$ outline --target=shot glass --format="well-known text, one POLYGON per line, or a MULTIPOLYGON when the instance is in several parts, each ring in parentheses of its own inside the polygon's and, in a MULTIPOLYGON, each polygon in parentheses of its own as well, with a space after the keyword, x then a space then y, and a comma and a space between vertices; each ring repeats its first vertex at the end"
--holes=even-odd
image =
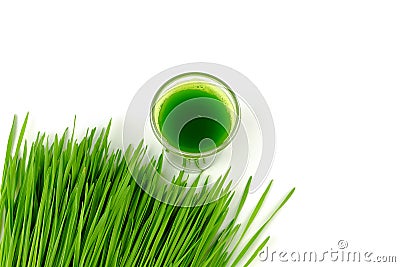
POLYGON ((153 97, 150 113, 150 122, 153 133, 164 149, 164 154, 167 160, 174 166, 179 169, 191 172, 200 172, 210 167, 217 161, 219 156, 229 145, 237 132, 240 119, 240 108, 235 94, 229 86, 222 80, 208 73, 194 72, 190 72, 181 74, 170 79, 161 86, 153 97))

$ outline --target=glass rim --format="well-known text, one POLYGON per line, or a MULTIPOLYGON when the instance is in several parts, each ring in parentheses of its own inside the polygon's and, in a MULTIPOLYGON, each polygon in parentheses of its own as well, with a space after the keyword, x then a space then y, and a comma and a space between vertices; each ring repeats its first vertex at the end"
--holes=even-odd
POLYGON ((150 122, 152 130, 159 142, 163 145, 167 152, 171 152, 178 155, 183 157, 196 159, 205 157, 213 155, 219 152, 228 146, 237 133, 239 127, 240 113, 240 108, 238 100, 235 93, 233 91, 226 83, 217 77, 208 73, 200 72, 186 72, 175 76, 169 79, 164 83, 162 84, 153 97, 151 104, 150 113, 150 122), (164 136, 156 125, 155 117, 154 113, 155 113, 154 109, 157 103, 160 99, 166 88, 174 82, 178 80, 188 76, 202 76, 210 79, 216 82, 219 89, 222 89, 227 96, 233 107, 233 114, 234 119, 232 122, 232 126, 227 137, 223 142, 223 143, 213 149, 203 152, 190 152, 184 151, 170 144, 164 136))

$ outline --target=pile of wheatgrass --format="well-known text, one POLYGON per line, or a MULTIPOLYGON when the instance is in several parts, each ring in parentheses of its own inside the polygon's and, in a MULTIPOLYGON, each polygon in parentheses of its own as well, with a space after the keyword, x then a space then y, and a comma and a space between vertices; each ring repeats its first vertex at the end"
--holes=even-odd
MULTIPOLYGON (((146 163, 141 162, 146 149, 141 145, 124 153, 119 149, 111 151, 109 138, 110 124, 100 131, 92 129, 79 141, 67 130, 60 136, 55 135, 51 142, 48 135, 38 133, 36 140, 30 146, 24 138, 28 115, 18 135, 15 116, 8 141, 0 191, 1 230, 0 241, 0 266, 153 266, 248 266, 256 257, 258 252, 268 241, 270 236, 263 238, 261 234, 271 220, 293 194, 292 189, 256 233, 244 243, 243 239, 265 200, 271 186, 271 181, 248 219, 241 225, 236 222, 248 195, 251 177, 235 206, 232 201, 235 191, 228 186, 224 186, 226 175, 200 193, 190 189, 183 197, 175 190, 165 189, 162 197, 173 198, 180 197, 182 202, 189 201, 207 202, 207 198, 218 199, 207 204, 190 207, 167 204, 152 197, 139 186, 136 181, 151 181, 156 172, 161 172, 162 157, 146 163), (229 208, 234 216, 228 216, 229 208)), ((188 185, 183 172, 173 179, 175 184, 188 185)), ((197 180, 192 183, 193 188, 198 184, 197 180)))

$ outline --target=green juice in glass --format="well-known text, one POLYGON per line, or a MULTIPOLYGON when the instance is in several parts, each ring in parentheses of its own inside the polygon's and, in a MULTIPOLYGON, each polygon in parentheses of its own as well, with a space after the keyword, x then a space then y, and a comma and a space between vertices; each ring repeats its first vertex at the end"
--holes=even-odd
POLYGON ((228 96, 218 85, 204 81, 187 81, 173 87, 162 96, 158 100, 155 105, 155 115, 154 119, 159 132, 169 145, 185 153, 203 153, 219 147, 227 140, 233 129, 236 118, 234 112, 235 108, 231 100, 228 96))

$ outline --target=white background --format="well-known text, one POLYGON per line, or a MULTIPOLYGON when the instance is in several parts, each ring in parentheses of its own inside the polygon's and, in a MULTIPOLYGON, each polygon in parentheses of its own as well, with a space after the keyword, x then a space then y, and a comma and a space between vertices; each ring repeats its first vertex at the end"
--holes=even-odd
MULTIPOLYGON (((184 63, 201 61, 225 64, 245 74, 259 87, 268 102, 275 121, 277 140, 275 160, 269 178, 276 180, 268 204, 260 217, 260 222, 266 217, 276 201, 294 185, 297 189, 291 200, 268 229, 272 237, 268 249, 295 251, 320 251, 336 249, 338 240, 347 240, 352 251, 373 251, 377 255, 396 255, 399 263, 400 220, 399 215, 400 144, 400 3, 396 1, 286 1, 260 2, 241 1, 140 1, 140 3, 99 1, 91 3, 80 1, 21 3, 14 1, 0 3, 0 162, 3 162, 7 138, 13 114, 17 114, 21 121, 28 110, 31 114, 27 138, 32 138, 38 130, 58 134, 68 125, 72 125, 74 114, 78 117, 77 128, 83 133, 88 126, 104 126, 112 116, 114 123, 112 138, 116 147, 120 145, 123 120, 128 105, 136 90, 148 79, 164 69, 184 63)), ((257 260, 253 266, 286 266, 290 263, 262 262, 257 260)), ((256 204, 259 194, 251 195, 249 206, 256 204)), ((295 266, 310 266, 296 262, 295 266)))

